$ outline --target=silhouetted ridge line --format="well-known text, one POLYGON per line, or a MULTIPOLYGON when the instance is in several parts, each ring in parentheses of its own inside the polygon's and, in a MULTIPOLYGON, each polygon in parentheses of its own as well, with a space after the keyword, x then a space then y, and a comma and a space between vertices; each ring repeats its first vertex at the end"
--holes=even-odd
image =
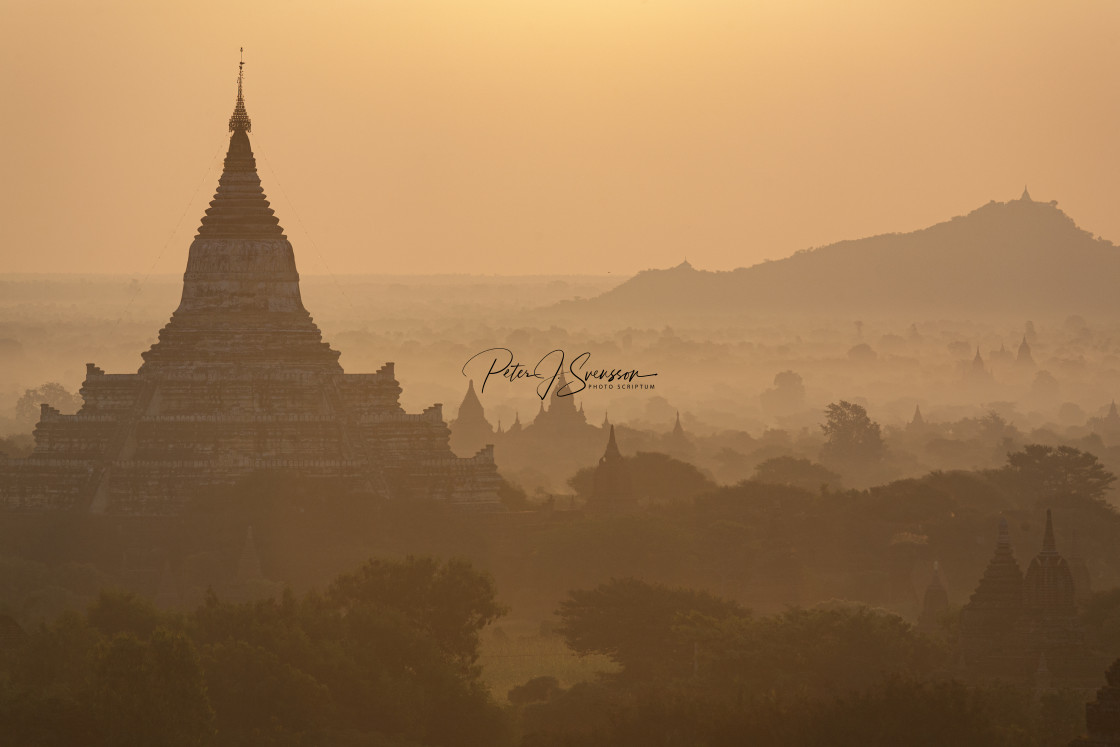
POLYGON ((1009 202, 991 202, 969 213, 918 231, 880 235, 801 251, 784 259, 722 272, 699 271, 686 262, 669 269, 643 271, 614 289, 594 299, 566 302, 560 305, 566 313, 630 313, 647 318, 672 318, 691 313, 731 313, 779 311, 892 313, 929 312, 963 315, 974 313, 1020 314, 1030 312, 1090 313, 1120 311, 1120 297, 1114 291, 1114 278, 1120 274, 1120 253, 1114 245, 1081 229, 1053 202, 1034 201, 1025 195, 1009 202))

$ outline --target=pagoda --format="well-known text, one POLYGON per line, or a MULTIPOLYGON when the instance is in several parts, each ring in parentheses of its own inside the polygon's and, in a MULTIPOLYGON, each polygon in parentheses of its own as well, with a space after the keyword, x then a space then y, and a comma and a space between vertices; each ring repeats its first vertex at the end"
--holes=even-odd
POLYGON ((1106 685, 1098 690, 1094 700, 1085 705, 1086 716, 1087 736, 1073 740, 1068 747, 1120 747, 1120 660, 1115 660, 1106 672, 1106 685))
POLYGON ((1021 366, 1026 367, 1033 367, 1035 364, 1029 343, 1025 334, 1018 349, 1016 357, 1016 363, 1021 366))
POLYGON ((547 411, 542 400, 540 410, 532 424, 537 431, 561 438, 568 436, 582 437, 589 427, 586 421, 586 417, 581 408, 577 408, 573 394, 571 387, 562 370, 558 375, 548 396, 549 404, 547 411))
POLYGON ((1092 660, 1086 647, 1084 630, 1078 614, 1076 586, 1070 564, 1057 552, 1051 511, 1047 510, 1042 549, 1029 565, 1024 579, 1023 616, 1019 623, 1017 632, 1029 657, 1044 655, 1053 673, 1068 680, 1087 676, 1092 670, 1092 660))
POLYGON ((455 420, 448 423, 451 432, 450 443, 452 450, 458 454, 474 452, 488 444, 493 444, 498 433, 486 418, 484 408, 475 391, 473 380, 469 380, 467 392, 460 406, 455 420))
POLYGON ((138 373, 111 374, 89 362, 81 391, 83 406, 71 416, 43 404, 32 456, 24 459, 0 459, 0 508, 18 511, 53 510, 93 513, 156 515, 179 513, 192 498, 213 486, 232 485, 254 472, 284 470, 304 476, 340 478, 360 491, 393 499, 428 499, 475 506, 498 505, 496 490, 499 479, 489 445, 467 458, 456 458, 449 446, 449 432, 438 403, 415 415, 403 412, 393 362, 370 374, 345 373, 302 302, 294 251, 263 191, 249 139, 251 128, 239 72, 236 104, 229 122, 230 139, 221 179, 189 250, 180 304, 143 359, 138 373))
POLYGON ((920 631, 932 636, 943 636, 943 619, 949 611, 949 604, 948 595, 940 577, 939 565, 935 560, 932 578, 924 593, 923 603, 917 626, 920 631))
POLYGON ((632 510, 638 507, 628 466, 617 445, 614 426, 610 425, 607 446, 593 474, 593 491, 589 501, 588 507, 593 509, 613 512, 632 510))
POLYGON ((1052 517, 1048 509, 1041 551, 1031 561, 1024 576, 1011 551, 1006 521, 1001 519, 996 551, 970 600, 960 613, 960 643, 965 665, 975 673, 984 676, 1023 678, 1044 673, 1067 683, 1085 679, 1096 665, 1086 646, 1083 628, 1078 618, 1075 581, 1068 562, 1057 552, 1052 517))
POLYGON ((1001 516, 995 551, 980 580, 976 590, 960 613, 960 636, 961 652, 967 666, 1002 674, 1015 673, 1017 653, 1009 641, 1021 616, 1023 600, 1023 575, 1012 551, 1007 520, 1001 516))

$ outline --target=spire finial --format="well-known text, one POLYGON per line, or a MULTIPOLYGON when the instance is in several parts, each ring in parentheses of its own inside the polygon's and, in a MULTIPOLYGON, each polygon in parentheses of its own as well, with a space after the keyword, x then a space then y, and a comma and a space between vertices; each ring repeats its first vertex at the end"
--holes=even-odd
POLYGON ((251 132, 251 121, 247 113, 243 97, 243 71, 244 63, 242 46, 239 66, 237 98, 234 111, 229 121, 229 132, 235 132, 239 131, 246 132, 251 132))
POLYGON ((614 461, 621 460, 621 454, 616 441, 614 424, 610 426, 608 441, 604 454, 600 461, 606 460, 610 460, 614 461))
POLYGON ((940 575, 940 562, 935 560, 933 564, 933 572, 930 584, 931 587, 935 587, 942 586, 940 575))
POLYGON ((1051 514, 1051 510, 1047 508, 1046 523, 1042 549, 1044 553, 1056 553, 1056 546, 1051 514))

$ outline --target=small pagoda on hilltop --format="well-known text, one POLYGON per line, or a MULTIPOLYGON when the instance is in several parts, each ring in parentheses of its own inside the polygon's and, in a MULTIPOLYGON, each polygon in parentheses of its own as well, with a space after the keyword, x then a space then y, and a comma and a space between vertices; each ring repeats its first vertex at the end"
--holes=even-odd
POLYGON ((303 476, 339 478, 356 490, 393 499, 429 499, 473 506, 497 505, 498 477, 491 446, 484 446, 473 456, 458 459, 449 448, 449 432, 438 403, 417 414, 404 413, 392 362, 371 374, 344 374, 337 352, 326 343, 302 302, 293 249, 263 192, 249 138, 252 125, 245 106, 239 72, 236 105, 229 121, 230 141, 217 191, 190 246, 180 303, 136 374, 110 374, 89 362, 80 392, 84 403, 76 414, 65 415, 44 403, 35 433, 35 450, 28 459, 0 459, 0 508, 10 511, 56 511, 152 515, 179 513, 193 497, 214 486, 232 485, 254 472, 284 470, 303 476))

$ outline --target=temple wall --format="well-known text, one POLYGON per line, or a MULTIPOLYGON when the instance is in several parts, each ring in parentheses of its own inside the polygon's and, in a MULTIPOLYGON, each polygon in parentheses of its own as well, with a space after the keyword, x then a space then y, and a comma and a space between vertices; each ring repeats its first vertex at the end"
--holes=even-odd
POLYGON ((92 364, 87 364, 87 375, 79 392, 83 399, 84 403, 80 411, 82 415, 122 414, 130 412, 139 398, 144 382, 138 374, 107 374, 92 364))
POLYGON ((375 374, 345 374, 337 382, 338 391, 341 398, 341 405, 347 413, 359 418, 373 417, 387 413, 404 413, 399 404, 399 398, 402 390, 395 378, 393 363, 387 363, 375 374))
POLYGON ((276 416, 297 414, 327 416, 329 412, 321 380, 309 378, 303 380, 275 381, 266 379, 252 380, 175 380, 160 382, 158 408, 149 414, 164 416, 220 416, 265 415, 276 416))
POLYGON ((106 451, 118 430, 120 421, 116 418, 72 416, 61 416, 54 419, 40 421, 34 432, 36 456, 58 456, 68 458, 96 458, 106 456, 106 451))
POLYGON ((137 424, 135 459, 209 459, 251 457, 267 459, 290 458, 325 459, 343 454, 343 441, 337 421, 323 417, 261 418, 248 420, 216 416, 211 418, 198 417, 146 419, 137 424))
POLYGON ((3 480, 4 489, 0 491, 0 508, 7 511, 78 510, 83 508, 83 496, 87 492, 94 474, 94 462, 74 459, 33 458, 26 460, 0 460, 0 476, 3 480))

